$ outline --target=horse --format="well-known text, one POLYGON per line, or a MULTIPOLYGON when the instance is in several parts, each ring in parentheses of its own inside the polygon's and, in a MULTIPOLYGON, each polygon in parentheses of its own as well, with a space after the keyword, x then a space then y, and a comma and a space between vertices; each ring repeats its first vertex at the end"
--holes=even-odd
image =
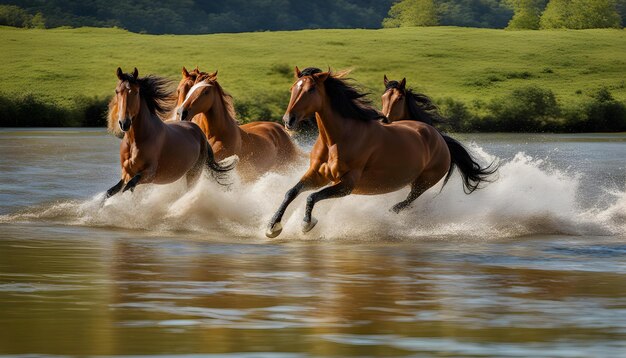
POLYGON ((275 122, 259 121, 238 125, 232 97, 225 92, 217 80, 217 73, 200 73, 196 79, 195 84, 189 90, 182 104, 178 107, 177 114, 179 121, 193 121, 200 127, 208 139, 218 161, 233 155, 238 155, 240 161, 237 169, 244 181, 253 181, 269 171, 274 170, 283 170, 302 155, 283 126, 275 122))
POLYGON ((181 106, 185 99, 190 89, 195 83, 198 76, 206 74, 205 72, 201 72, 197 66, 192 71, 188 71, 184 65, 181 72, 182 76, 181 80, 180 80, 175 93, 176 100, 176 104, 172 113, 172 120, 178 120, 177 110, 181 106))
POLYGON ((119 192, 133 191, 137 185, 149 183, 162 184, 172 183, 185 176, 189 186, 196 182, 205 166, 217 177, 233 169, 236 163, 236 159, 229 164, 219 163, 215 160, 213 152, 202 131, 195 124, 179 122, 163 122, 164 117, 169 110, 171 94, 166 88, 169 83, 166 79, 152 75, 140 78, 136 67, 132 74, 125 73, 118 67, 116 74, 119 81, 115 90, 119 129, 125 134, 120 145, 121 180, 106 192, 105 200, 119 192))
POLYGON ((384 74, 384 82, 385 90, 382 96, 382 112, 385 117, 384 123, 390 123, 400 120, 411 120, 420 121, 432 126, 436 124, 445 122, 445 118, 440 114, 437 107, 429 97, 420 93, 416 93, 410 88, 406 88, 406 77, 400 81, 390 80, 384 74))
POLYGON ((325 187, 311 194, 307 198, 302 228, 305 233, 311 230, 318 221, 311 215, 315 204, 321 200, 342 197, 352 194, 375 195, 393 192, 410 185, 410 191, 406 199, 394 205, 391 210, 397 213, 406 208, 425 191, 444 178, 445 186, 455 166, 460 169, 466 190, 472 192, 496 170, 489 167, 482 167, 461 147, 452 147, 442 134, 433 127, 425 123, 416 121, 399 121, 388 124, 381 123, 382 115, 365 99, 366 95, 349 83, 346 72, 334 73, 316 68, 307 68, 302 71, 295 67, 296 82, 291 86, 291 97, 283 119, 287 127, 292 127, 299 121, 314 113, 320 133, 310 154, 310 166, 295 186, 288 190, 280 206, 270 221, 265 234, 270 238, 278 236, 282 230, 281 220, 288 205, 303 191, 325 187))
MULTIPOLYGON (((184 100, 188 91, 193 85, 197 76, 201 73, 197 67, 190 72, 183 65, 182 70, 182 78, 177 87, 176 91, 173 96, 167 99, 167 101, 177 101, 175 106, 173 106, 169 114, 163 116, 163 121, 176 120, 176 112, 175 110, 184 100)), ((117 96, 113 96, 108 104, 107 123, 108 132, 121 139, 124 137, 124 132, 121 131, 117 122, 118 115, 117 96)))

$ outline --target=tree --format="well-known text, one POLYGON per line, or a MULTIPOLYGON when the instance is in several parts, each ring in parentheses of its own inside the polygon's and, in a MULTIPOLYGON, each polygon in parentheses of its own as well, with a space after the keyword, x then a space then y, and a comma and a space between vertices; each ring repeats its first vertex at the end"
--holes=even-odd
POLYGON ((32 18, 30 21, 30 27, 34 28, 45 29, 46 27, 45 23, 45 19, 42 13, 41 12, 37 12, 32 18))
POLYGON ((0 5, 0 25, 3 25, 15 27, 28 27, 30 23, 31 15, 23 9, 17 6, 11 5, 0 5))
POLYGON ((508 24, 507 29, 519 30, 522 29, 539 29, 539 26, 541 11, 545 4, 543 0, 513 0, 512 3, 514 10, 514 15, 508 24))
POLYGON ((438 25, 438 19, 435 5, 433 0, 401 0, 393 5, 389 10, 388 17, 384 19, 382 25, 386 28, 395 27, 418 26, 434 26, 438 25))
POLYGON ((506 27, 512 16, 513 12, 511 7, 506 0, 438 0, 436 1, 440 24, 446 26, 480 27, 493 28, 502 28, 506 27))
POLYGON ((540 27, 544 29, 556 29, 560 28, 579 29, 620 27, 621 19, 617 11, 617 5, 616 0, 550 0, 540 20, 540 27))

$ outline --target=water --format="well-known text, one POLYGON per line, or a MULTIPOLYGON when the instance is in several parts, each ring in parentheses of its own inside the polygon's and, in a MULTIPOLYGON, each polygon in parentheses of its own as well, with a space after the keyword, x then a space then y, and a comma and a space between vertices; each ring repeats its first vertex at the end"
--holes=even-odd
POLYGON ((500 158, 501 169, 498 181, 467 197, 456 175, 441 193, 439 186, 423 195, 408 212, 398 215, 387 212, 407 191, 374 197, 352 197, 322 202, 314 210, 320 224, 306 236, 298 231, 305 197, 296 200, 282 221, 286 229, 277 241, 263 238, 264 226, 287 190, 307 165, 298 162, 288 176, 271 174, 251 186, 236 181, 227 190, 207 178, 189 192, 184 183, 136 189, 100 206, 102 192, 118 180, 118 140, 99 130, 0 130, 0 355, 102 356, 331 357, 345 356, 600 357, 626 356, 626 135, 457 135, 485 160, 500 158))

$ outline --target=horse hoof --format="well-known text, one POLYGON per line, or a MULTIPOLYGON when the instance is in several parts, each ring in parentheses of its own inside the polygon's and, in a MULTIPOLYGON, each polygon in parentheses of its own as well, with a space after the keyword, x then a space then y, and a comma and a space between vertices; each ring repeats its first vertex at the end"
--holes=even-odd
POLYGON ((310 222, 303 221, 302 225, 302 229, 303 233, 306 233, 313 229, 316 225, 318 221, 318 220, 313 217, 312 217, 310 222))
POLYGON ((280 222, 278 222, 268 227, 268 229, 266 231, 266 237, 270 238, 274 238, 278 236, 282 231, 282 226, 280 222))

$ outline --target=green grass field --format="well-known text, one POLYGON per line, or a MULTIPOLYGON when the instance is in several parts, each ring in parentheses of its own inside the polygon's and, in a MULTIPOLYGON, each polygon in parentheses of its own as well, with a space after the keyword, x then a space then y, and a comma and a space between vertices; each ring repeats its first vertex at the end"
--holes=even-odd
POLYGON ((140 35, 121 30, 91 28, 38 30, 0 27, 0 77, 0 93, 7 95, 18 93, 31 93, 42 99, 69 106, 76 96, 107 96, 112 94, 116 82, 115 69, 119 66, 129 72, 135 65, 141 74, 155 73, 179 80, 181 65, 191 68, 198 64, 201 70, 219 70, 219 83, 238 100, 261 101, 274 98, 273 114, 279 113, 286 104, 294 65, 338 69, 353 68, 352 77, 372 93, 372 99, 379 105, 383 73, 394 79, 406 77, 409 85, 435 98, 449 97, 468 103, 491 100, 527 84, 533 84, 553 91, 563 105, 580 102, 585 94, 605 85, 617 100, 626 100, 626 30, 526 31, 441 27, 368 30, 318 30, 202 35, 140 35))

